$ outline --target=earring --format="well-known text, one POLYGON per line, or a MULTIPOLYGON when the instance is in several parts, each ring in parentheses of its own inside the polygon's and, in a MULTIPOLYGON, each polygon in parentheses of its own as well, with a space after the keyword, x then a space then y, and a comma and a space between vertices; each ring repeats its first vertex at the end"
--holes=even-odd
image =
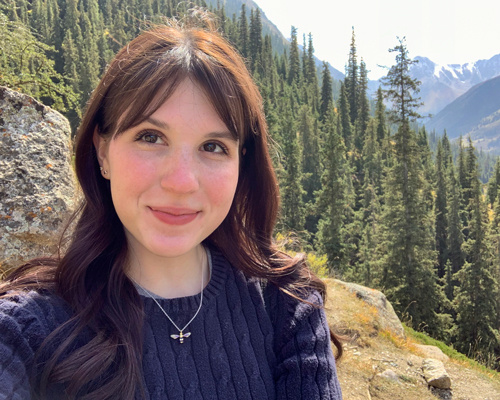
POLYGON ((107 175, 108 171, 106 170, 104 170, 104 169, 101 165, 100 170, 103 174, 103 175, 107 175))

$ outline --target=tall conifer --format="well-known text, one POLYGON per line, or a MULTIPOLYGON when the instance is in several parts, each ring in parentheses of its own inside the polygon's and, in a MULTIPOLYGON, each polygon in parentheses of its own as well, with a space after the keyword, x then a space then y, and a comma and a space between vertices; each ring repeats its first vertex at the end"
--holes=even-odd
POLYGON ((323 127, 324 133, 326 140, 323 150, 322 162, 323 166, 323 172, 321 180, 322 184, 322 188, 318 196, 318 213, 321 217, 318 224, 317 247, 328 257, 328 266, 331 273, 344 273, 344 267, 345 246, 344 241, 344 225, 346 208, 347 188, 346 180, 347 172, 347 164, 345 156, 345 150, 342 138, 338 130, 338 125, 335 120, 337 119, 333 111, 333 107, 329 107, 325 119, 323 127))
POLYGON ((358 88, 359 84, 359 67, 357 61, 357 53, 355 41, 355 35, 354 28, 353 26, 348 62, 346 69, 345 85, 346 95, 349 106, 350 123, 354 125, 358 115, 359 103, 359 92, 358 88))
POLYGON ((300 80, 300 71, 301 73, 300 64, 300 60, 298 44, 297 35, 297 28, 292 26, 291 31, 291 39, 290 52, 289 63, 288 78, 288 82, 291 86, 294 83, 299 84, 300 80))
POLYGON ((385 200, 382 215, 382 235, 380 247, 382 271, 381 283, 397 311, 402 315, 406 314, 415 328, 420 329, 427 328, 431 333, 441 334, 443 329, 441 316, 436 312, 444 301, 444 297, 437 283, 434 271, 436 256, 434 248, 433 218, 426 205, 427 194, 423 191, 428 187, 426 183, 416 134, 410 127, 410 121, 419 116, 415 109, 421 104, 417 96, 419 83, 409 75, 409 69, 413 62, 409 57, 404 40, 400 40, 399 45, 389 51, 396 52, 396 64, 391 67, 384 82, 388 87, 386 94, 393 106, 392 121, 398 125, 398 130, 393 139, 395 143, 393 166, 388 170, 384 188, 385 200))
POLYGON ((320 120, 324 122, 330 108, 333 107, 333 95, 332 78, 330 72, 329 67, 327 63, 323 61, 322 78, 321 94, 320 107, 320 120))
POLYGON ((238 28, 238 48, 240 52, 243 57, 248 57, 249 53, 249 36, 248 23, 246 13, 246 6, 244 2, 241 7, 241 12, 238 21, 239 30, 238 28))
POLYGON ((470 155, 474 153, 474 149, 470 141, 467 162, 467 174, 470 185, 468 192, 469 199, 468 206, 469 222, 467 239, 463 247, 465 255, 465 263, 462 269, 457 273, 458 285, 455 298, 457 317, 457 339, 456 348, 468 355, 477 358, 483 362, 489 363, 495 351, 500 351, 500 336, 498 329, 496 315, 497 298, 496 294, 498 289, 494 274, 493 263, 493 255, 486 236, 487 224, 488 219, 486 205, 482 199, 482 193, 475 156, 470 155))

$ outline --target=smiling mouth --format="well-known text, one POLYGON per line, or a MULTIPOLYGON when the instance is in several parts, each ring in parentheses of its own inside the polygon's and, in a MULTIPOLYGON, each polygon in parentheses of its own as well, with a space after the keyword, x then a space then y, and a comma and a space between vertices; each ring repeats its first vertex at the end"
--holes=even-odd
POLYGON ((149 208, 154 216, 160 221, 166 224, 171 225, 184 225, 189 223, 193 221, 197 217, 200 212, 195 210, 189 209, 165 208, 151 208, 149 208))

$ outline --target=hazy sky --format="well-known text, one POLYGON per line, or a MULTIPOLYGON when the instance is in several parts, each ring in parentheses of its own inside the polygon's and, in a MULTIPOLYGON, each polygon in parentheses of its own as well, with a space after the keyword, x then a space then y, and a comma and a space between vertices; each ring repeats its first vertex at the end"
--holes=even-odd
POLYGON ((302 43, 302 34, 312 33, 316 56, 343 72, 347 61, 353 25, 355 30, 358 59, 362 57, 370 71, 369 79, 377 79, 386 73, 376 64, 391 66, 394 62, 394 53, 390 54, 387 50, 398 44, 397 37, 405 36, 410 57, 424 56, 439 64, 460 64, 489 58, 500 53, 500 0, 422 0, 416 1, 398 0, 254 0, 284 35, 289 38, 292 25, 298 28, 299 43, 302 43))

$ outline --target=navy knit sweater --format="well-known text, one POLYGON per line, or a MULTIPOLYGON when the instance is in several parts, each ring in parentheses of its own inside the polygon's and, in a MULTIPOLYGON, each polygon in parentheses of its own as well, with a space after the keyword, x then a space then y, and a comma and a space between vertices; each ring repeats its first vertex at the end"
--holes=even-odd
MULTIPOLYGON (((145 311, 143 357, 144 387, 148 400, 170 399, 203 400, 213 399, 248 400, 280 399, 329 400, 342 398, 329 339, 329 331, 324 311, 307 303, 299 302, 282 293, 271 285, 263 290, 259 280, 245 277, 239 270, 234 268, 217 252, 212 252, 212 277, 204 292, 204 299, 200 313, 185 331, 192 334, 181 343, 169 336, 178 332, 151 298, 142 296, 145 311)), ((62 299, 54 295, 31 292, 0 301, 0 399, 30 399, 29 373, 35 352, 49 333, 70 317, 70 309, 62 299)), ((200 295, 182 298, 158 300, 162 306, 180 328, 193 316, 199 305, 200 295)), ((321 305, 321 297, 313 291, 307 301, 321 305)))

